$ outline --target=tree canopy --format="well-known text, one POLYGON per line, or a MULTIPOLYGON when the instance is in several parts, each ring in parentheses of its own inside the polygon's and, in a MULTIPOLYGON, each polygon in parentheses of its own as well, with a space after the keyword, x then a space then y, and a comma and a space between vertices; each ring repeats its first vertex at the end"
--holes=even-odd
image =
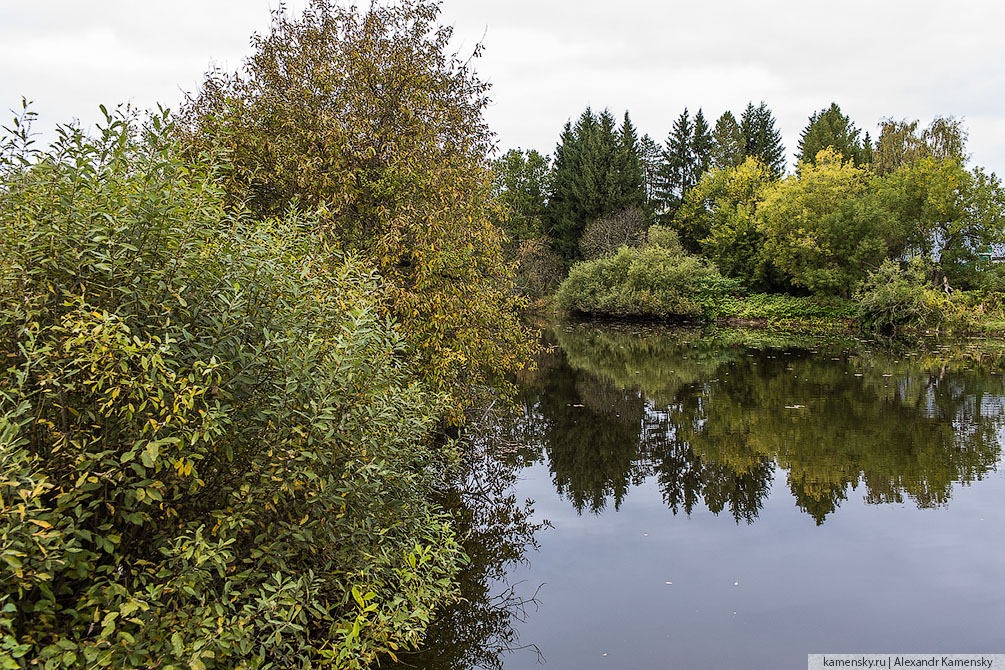
POLYGON ((277 9, 269 32, 253 38, 253 52, 239 73, 209 72, 200 93, 182 110, 192 154, 213 146, 222 148, 232 167, 227 185, 232 201, 245 203, 257 215, 275 215, 296 204, 319 212, 318 227, 335 247, 363 254, 389 285, 385 311, 403 324, 410 352, 427 384, 456 397, 457 408, 522 365, 530 349, 528 336, 515 317, 511 268, 503 261, 489 158, 494 139, 482 116, 488 86, 475 76, 470 60, 447 51, 452 29, 438 24, 439 4, 430 0, 403 0, 392 5, 374 4, 364 11, 325 0, 312 0, 299 18, 277 9))

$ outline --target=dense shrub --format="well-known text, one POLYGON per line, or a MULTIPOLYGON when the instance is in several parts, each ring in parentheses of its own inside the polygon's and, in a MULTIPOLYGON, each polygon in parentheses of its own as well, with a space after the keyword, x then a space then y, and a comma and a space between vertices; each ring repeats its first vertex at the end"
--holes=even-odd
POLYGON ((651 245, 641 249, 624 247, 613 256, 579 264, 573 267, 557 294, 558 304, 565 309, 584 313, 627 316, 698 317, 714 313, 717 304, 727 293, 737 289, 737 282, 723 277, 707 262, 673 248, 651 245))
POLYGON ((536 299, 541 298, 555 290, 561 282, 565 272, 565 267, 560 257, 552 250, 551 246, 546 238, 533 238, 522 241, 515 252, 516 270, 516 289, 523 295, 529 298, 536 299))
POLYGON ((302 667, 328 660, 343 668, 363 667, 380 653, 418 644, 434 607, 455 597, 453 576, 464 559, 447 520, 429 501, 445 465, 425 447, 439 403, 415 384, 401 362, 402 339, 377 310, 382 286, 355 261, 326 248, 311 217, 295 212, 261 223, 226 212, 212 164, 179 162, 163 116, 141 131, 129 118, 112 118, 95 141, 67 127, 46 155, 25 155, 26 131, 4 144, 0 170, 0 356, 0 607, 0 658, 4 667, 302 667))

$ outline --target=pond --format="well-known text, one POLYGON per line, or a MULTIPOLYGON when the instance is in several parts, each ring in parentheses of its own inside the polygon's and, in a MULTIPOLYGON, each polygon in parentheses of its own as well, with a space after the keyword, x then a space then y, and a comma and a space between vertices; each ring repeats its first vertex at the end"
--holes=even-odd
POLYGON ((412 666, 434 668, 805 668, 808 653, 988 653, 1005 651, 1005 478, 1000 468, 1005 417, 1005 345, 972 341, 895 345, 838 337, 825 339, 752 330, 703 330, 609 324, 561 324, 550 329, 550 348, 520 391, 521 412, 493 419, 480 442, 481 467, 504 484, 473 525, 474 559, 467 603, 447 614, 425 653, 406 660, 412 666), (517 504, 532 498, 533 509, 517 504))

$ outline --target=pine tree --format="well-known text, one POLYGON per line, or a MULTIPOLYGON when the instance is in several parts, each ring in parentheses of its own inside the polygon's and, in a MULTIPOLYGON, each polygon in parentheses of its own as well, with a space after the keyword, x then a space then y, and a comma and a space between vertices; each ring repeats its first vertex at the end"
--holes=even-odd
POLYGON ((831 146, 847 160, 852 160, 855 166, 862 166, 867 162, 865 149, 859 139, 859 131, 847 116, 843 114, 836 103, 831 103, 830 107, 815 113, 810 118, 809 123, 803 131, 799 141, 798 162, 816 165, 816 153, 831 146))
POLYGON ((712 132, 713 145, 712 156, 712 164, 717 168, 734 168, 743 163, 745 156, 745 148, 743 136, 739 125, 731 111, 726 111, 718 119, 712 132))
POLYGON ((741 117, 740 127, 744 142, 744 155, 755 157, 768 166, 774 176, 779 179, 785 171, 784 147, 781 140, 781 133, 775 126, 775 120, 771 111, 763 100, 756 109, 750 102, 741 117))

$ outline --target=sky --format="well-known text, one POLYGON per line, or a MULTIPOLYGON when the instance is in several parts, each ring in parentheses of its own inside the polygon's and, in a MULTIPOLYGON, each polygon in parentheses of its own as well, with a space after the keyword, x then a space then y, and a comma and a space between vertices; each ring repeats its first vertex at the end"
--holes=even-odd
MULTIPOLYGON (((876 137, 882 118, 918 120, 925 126, 937 115, 961 117, 968 129, 971 163, 1005 175, 1005 38, 1005 3, 973 0, 949 2, 866 0, 824 3, 811 0, 660 2, 653 0, 443 0, 441 22, 454 26, 454 48, 467 55, 479 41, 486 49, 474 65, 479 77, 492 85, 486 119, 497 135, 500 150, 520 147, 552 154, 565 121, 576 118, 588 105, 597 111, 607 108, 619 118, 627 109, 638 130, 662 143, 682 111, 702 109, 711 124, 726 109, 738 117, 749 101, 765 101, 775 114, 792 170, 799 137, 811 114, 836 102, 858 127, 876 137)), ((98 104, 178 107, 186 92, 195 92, 208 68, 237 69, 250 50, 250 35, 266 31, 277 0, 176 0, 172 3, 60 0, 25 2, 0 0, 0 113, 20 108, 22 96, 32 100, 41 141, 51 140, 53 125, 76 119, 88 126, 99 119, 98 104)), ((305 5, 301 0, 286 5, 294 13, 305 5)))

